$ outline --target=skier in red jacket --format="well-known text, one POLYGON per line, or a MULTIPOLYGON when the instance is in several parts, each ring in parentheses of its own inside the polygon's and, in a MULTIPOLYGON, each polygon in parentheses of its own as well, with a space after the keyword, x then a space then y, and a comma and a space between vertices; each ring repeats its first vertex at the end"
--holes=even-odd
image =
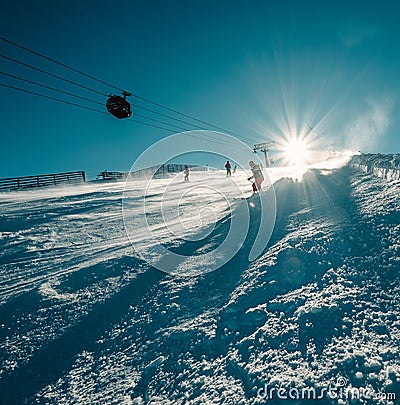
POLYGON ((227 161, 225 165, 226 171, 226 177, 231 177, 231 165, 229 161, 227 161))
POLYGON ((247 179, 250 180, 254 178, 253 187, 253 191, 256 192, 261 190, 261 185, 264 180, 264 177, 261 169, 259 165, 255 164, 254 161, 250 161, 249 164, 253 174, 252 176, 247 179))

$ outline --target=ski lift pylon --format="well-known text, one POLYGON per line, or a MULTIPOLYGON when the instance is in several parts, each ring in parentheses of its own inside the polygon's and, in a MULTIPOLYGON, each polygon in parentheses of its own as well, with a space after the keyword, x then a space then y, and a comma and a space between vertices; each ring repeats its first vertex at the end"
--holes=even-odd
POLYGON ((123 91, 123 97, 116 95, 110 95, 106 103, 106 107, 108 111, 118 119, 129 118, 132 114, 131 107, 129 103, 126 99, 126 97, 131 95, 130 93, 123 91))

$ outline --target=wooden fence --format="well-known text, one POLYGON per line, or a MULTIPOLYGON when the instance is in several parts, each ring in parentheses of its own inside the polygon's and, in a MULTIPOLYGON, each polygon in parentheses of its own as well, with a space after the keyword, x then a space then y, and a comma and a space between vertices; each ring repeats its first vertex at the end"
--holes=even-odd
POLYGON ((68 172, 62 173, 31 176, 18 177, 12 178, 6 178, 0 179, 0 190, 13 190, 30 188, 45 187, 63 184, 74 184, 79 183, 86 182, 86 177, 84 171, 77 171, 73 172, 68 172))
POLYGON ((124 172, 119 172, 103 171, 97 175, 96 180, 100 179, 100 178, 104 180, 123 180, 127 178, 128 173, 124 172))

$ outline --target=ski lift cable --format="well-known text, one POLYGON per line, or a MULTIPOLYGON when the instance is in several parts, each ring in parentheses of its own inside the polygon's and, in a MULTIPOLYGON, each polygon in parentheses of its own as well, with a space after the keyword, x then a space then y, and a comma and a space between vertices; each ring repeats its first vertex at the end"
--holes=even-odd
POLYGON ((17 60, 2 54, 0 54, 0 57, 21 65, 48 75, 77 86, 96 93, 106 97, 109 95, 104 93, 88 87, 68 79, 62 77, 44 70, 28 64, 17 60))
POLYGON ((56 88, 51 86, 48 86, 44 84, 33 81, 14 75, 4 72, 0 71, 0 74, 16 79, 22 81, 54 91, 71 96, 77 98, 97 104, 103 106, 104 104, 100 102, 94 100, 78 95, 62 90, 56 88))
MULTIPOLYGON (((0 86, 6 87, 12 89, 33 95, 34 95, 54 101, 70 105, 92 111, 103 114, 109 116, 109 114, 104 111, 99 110, 65 100, 54 97, 36 92, 18 87, 3 83, 0 83, 0 86)), ((130 119, 128 120, 136 123, 154 128, 160 129, 169 132, 175 132, 173 129, 160 126, 134 119, 130 119)), ((186 135, 199 139, 203 139, 204 134, 200 134, 203 136, 202 138, 198 137, 191 133, 187 133, 186 135)), ((210 141, 218 144, 225 145, 221 142, 219 142, 211 138, 210 141)), ((97 103, 96 101, 87 99, 89 101, 93 101, 97 103)), ((185 130, 185 132, 190 132, 192 131, 185 130)), ((166 123, 168 125, 172 124, 166 123)))
POLYGON ((163 124, 170 125, 172 127, 182 130, 186 131, 190 131, 192 129, 189 129, 181 127, 168 123, 164 122, 165 121, 158 120, 154 118, 149 117, 138 114, 137 115, 136 113, 132 115, 142 118, 147 119, 151 121, 163 124))
MULTIPOLYGON (((165 117, 169 119, 171 117, 165 114, 157 112, 157 111, 131 103, 131 105, 137 108, 165 117)), ((174 118, 171 119, 173 119, 179 122, 186 124, 191 125, 199 130, 205 131, 208 130, 203 127, 196 125, 193 124, 187 121, 182 120, 174 118)), ((224 143, 216 141, 217 140, 213 139, 211 135, 206 133, 202 133, 201 136, 209 138, 211 141, 222 145, 226 145, 224 143)), ((193 131, 193 129, 185 129, 185 131, 193 131)), ((161 122, 165 124, 171 125, 173 125, 169 123, 161 122)), ((135 113, 134 116, 140 116, 139 114, 135 113)), ((180 127, 179 127, 175 127, 179 129, 184 129, 180 127)), ((196 137, 196 139, 202 139, 197 137, 196 137)), ((147 117, 145 117, 149 119, 151 118, 147 117)))
POLYGON ((110 87, 112 87, 122 92, 125 91, 109 83, 90 75, 70 66, 56 60, 36 51, 10 40, 3 37, 0 37, 0 41, 1 40, 19 48, 38 56, 51 62, 57 64, 61 66, 77 73, 85 76, 91 79, 106 85, 110 87))
MULTIPOLYGON (((81 99, 103 106, 103 103, 84 97, 68 92, 55 88, 56 87, 49 86, 33 81, 14 75, 4 72, 0 71, 0 74, 17 79, 22 81, 42 87, 48 89, 64 94, 81 99)), ((163 124, 169 125, 172 127, 174 127, 182 130, 189 131, 188 129, 180 127, 178 127, 172 124, 162 121, 154 119, 150 117, 143 116, 138 114, 135 114, 136 116, 153 121, 163 124)), ((36 93, 35 93, 33 94, 40 95, 36 93)), ((17 89, 18 88, 12 87, 13 88, 17 89)))
MULTIPOLYGON (((174 132, 173 130, 163 127, 157 125, 151 124, 138 120, 131 118, 127 119, 132 122, 137 123, 164 130, 170 132, 174 132)), ((196 139, 203 140, 204 138, 204 134, 199 134, 202 136, 197 136, 193 134, 193 131, 187 131, 187 130, 182 134, 196 139)), ((223 143, 215 140, 214 139, 210 139, 210 143, 211 142, 225 146, 227 145, 223 143)))
MULTIPOLYGON (((166 125, 168 125, 177 129, 182 130, 184 131, 184 135, 190 136, 194 138, 202 140, 203 139, 208 137, 209 141, 217 144, 223 145, 225 146, 226 144, 218 141, 213 138, 211 134, 201 132, 197 132, 198 130, 202 131, 207 131, 200 127, 197 130, 189 129, 177 126, 170 123, 159 120, 149 117, 134 113, 132 117, 138 117, 146 119, 166 125), (192 133, 194 132, 198 134, 202 137, 196 136, 192 133)), ((130 121, 136 122, 143 123, 143 122, 133 119, 130 119, 130 121)), ((156 128, 160 128, 162 127, 155 126, 156 128)), ((170 131, 172 130, 167 130, 170 131)))
MULTIPOLYGON (((123 91, 123 90, 108 83, 94 77, 69 66, 28 48, 18 44, 3 37, 0 38, 0 39, 27 51, 59 65, 69 69, 73 71, 84 75, 90 78, 117 89, 123 91)), ((93 102, 103 105, 101 103, 64 91, 19 77, 4 72, 0 72, 1 74, 21 80, 33 84, 38 85, 43 87, 87 100, 93 102)), ((1 56, 14 62, 39 71, 43 73, 49 74, 58 78, 64 80, 63 78, 59 77, 41 69, 36 68, 32 66, 8 57, 4 55, 0 55, 1 56)), ((167 118, 173 119, 191 125, 193 124, 166 115, 144 107, 137 105, 131 104, 138 108, 140 108, 167 118)), ((155 119, 135 114, 137 116, 157 122, 165 124, 166 123, 155 119)), ((176 126, 168 123, 168 124, 176 128, 181 129, 188 131, 188 129, 176 126)), ((154 127, 170 131, 168 129, 152 125, 154 127)), ((146 124, 137 120, 130 120, 132 121, 144 124, 146 124)), ((105 96, 108 94, 99 93, 105 96)), ((24 91, 23 88, 19 90, 24 91)), ((74 84, 78 83, 73 82, 74 84)), ((33 94, 40 95, 35 93, 33 94)), ((83 88, 87 88, 86 86, 83 88)), ((12 87, 16 89, 18 88, 12 87)), ((195 126, 199 128, 201 127, 195 126)))
MULTIPOLYGON (((206 137, 209 138, 209 141, 218 144, 226 146, 227 145, 214 139, 209 134, 199 133, 200 137, 195 135, 193 132, 197 133, 196 131, 178 127, 175 126, 175 127, 184 131, 183 135, 189 136, 197 139, 202 140, 206 137)), ((174 130, 141 121, 133 118, 137 116, 142 118, 149 119, 149 117, 145 117, 134 113, 133 117, 128 119, 129 121, 138 123, 143 124, 148 126, 165 130, 169 132, 175 132, 174 130)), ((162 121, 157 121, 161 123, 172 126, 174 126, 169 123, 166 123, 162 121)))
MULTIPOLYGON (((104 105, 102 103, 89 99, 85 97, 74 94, 49 86, 13 75, 4 72, 0 72, 5 75, 33 84, 56 91, 62 93, 78 98, 83 99, 100 105, 104 105)), ((20 64, 49 75, 79 86, 88 89, 107 97, 107 94, 101 93, 72 81, 63 78, 59 76, 27 64, 23 62, 8 57, 4 55, 0 55, 1 56, 14 62, 20 64)), ((174 120, 194 126, 198 129, 204 130, 204 128, 186 121, 181 120, 138 105, 132 104, 137 107, 170 119, 174 120)), ((168 125, 177 129, 186 131, 190 131, 193 129, 184 128, 173 124, 137 114, 134 115, 153 121, 168 125)), ((150 126, 161 129, 171 132, 173 130, 162 127, 151 125, 150 126)), ((146 125, 144 122, 136 120, 136 122, 146 125)), ((217 142, 216 141, 212 139, 213 142, 217 142)), ((33 94, 37 93, 31 92, 33 94)), ((62 100, 58 100, 62 102, 62 100)), ((202 134, 203 136, 206 134, 202 134)))
POLYGON ((103 114, 108 115, 105 111, 96 110, 96 109, 79 104, 64 100, 54 97, 35 92, 25 89, 3 83, 0 83, 1 86, 9 88, 23 92, 38 96, 52 100, 60 102, 71 105, 89 110, 98 112, 103 114))
MULTIPOLYGON (((103 114, 109 116, 107 112, 99 110, 79 104, 64 100, 54 97, 46 95, 18 87, 3 83, 0 83, 0 86, 6 87, 12 89, 41 97, 51 100, 74 106, 88 110, 89 110, 103 114)), ((141 124, 146 125, 152 127, 164 130, 169 132, 173 132, 173 130, 144 122, 136 120, 130 120, 141 124)))
POLYGON ((198 129, 204 130, 205 128, 191 123, 187 121, 181 120, 156 111, 139 105, 137 104, 131 103, 132 106, 136 108, 142 109, 149 112, 162 116, 169 119, 172 119, 179 122, 190 125, 198 129))
MULTIPOLYGON (((33 81, 14 75, 4 72, 0 71, 0 74, 20 80, 28 83, 32 84, 64 94, 97 104, 103 106, 103 103, 84 97, 65 91, 33 81)), ((135 114, 135 116, 163 124, 168 125, 175 128, 186 131, 190 131, 192 129, 189 129, 177 126, 170 123, 145 116, 139 114, 135 114)))
POLYGON ((132 122, 133 122, 145 125, 151 127, 164 130, 170 132, 170 133, 175 131, 174 130, 163 127, 156 125, 148 123, 138 120, 130 118, 128 120, 132 122))
MULTIPOLYGON (((163 127, 145 122, 132 118, 127 119, 132 122, 137 123, 164 130, 170 132, 175 132, 174 130, 163 127)), ((192 133, 195 131, 189 130, 191 131, 185 130, 186 131, 182 134, 196 139, 203 140, 205 135, 207 136, 207 134, 199 134, 202 136, 197 136, 192 133)), ((227 145, 223 143, 213 139, 210 139, 210 142, 226 146, 227 145)))
MULTIPOLYGON (((87 77, 98 82, 106 85, 113 88, 124 92, 124 90, 112 84, 97 78, 82 71, 72 67, 31 49, 12 41, 7 39, 3 37, 0 37, 0 41, 1 40, 38 56, 61 66, 75 72, 87 77)), ((129 93, 135 97, 141 100, 152 104, 159 107, 193 120, 222 131, 236 136, 240 138, 246 139, 254 143, 255 141, 246 136, 240 135, 232 131, 227 130, 221 127, 208 122, 204 121, 192 116, 171 108, 164 105, 143 97, 137 95, 133 93, 129 93)), ((95 92, 95 90, 88 88, 85 86, 79 85, 82 87, 90 90, 95 92)), ((63 80, 68 81, 77 85, 77 83, 61 78, 63 80)), ((103 93, 96 91, 96 92, 103 95, 108 96, 103 93)), ((177 118, 169 117, 172 119, 176 119, 177 118)), ((22 62, 16 62, 22 64, 22 62)), ((35 68, 40 71, 42 70, 35 68)), ((55 76, 59 78, 61 77, 55 76)))
POLYGON ((329 150, 326 144, 318 134, 307 121, 304 121, 306 125, 310 128, 311 132, 314 133, 314 134, 318 139, 326 150, 329 151, 329 150))
POLYGON ((141 97, 137 95, 134 95, 134 97, 152 104, 159 107, 191 119, 224 132, 241 138, 249 140, 254 143, 254 140, 249 138, 242 135, 240 135, 232 131, 227 130, 223 128, 196 118, 190 115, 183 113, 171 108, 158 103, 148 99, 141 97))
MULTIPOLYGON (((4 83, 0 83, 0 86, 6 87, 15 90, 34 95, 54 101, 70 105, 88 110, 103 114, 109 116, 109 114, 104 111, 99 110, 79 104, 58 98, 43 94, 29 90, 14 86, 4 83)), ((174 132, 174 130, 170 128, 167 128, 156 125, 141 121, 131 119, 130 121, 155 128, 161 129, 170 132, 174 132)))
MULTIPOLYGON (((10 77, 51 90, 74 97, 82 99, 99 105, 103 105, 103 103, 84 97, 49 86, 43 84, 4 72, 0 72, 0 74, 10 77)), ((8 85, 4 83, 2 86, 17 90, 42 97, 52 100, 68 104, 98 112, 109 115, 103 111, 88 108, 82 105, 74 103, 71 103, 67 101, 25 89, 19 87, 8 85)), ((173 127, 186 131, 191 131, 186 128, 178 127, 172 124, 141 115, 135 114, 139 117, 164 124, 173 127)), ((169 132, 174 131, 170 128, 166 128, 149 124, 145 122, 136 120, 135 122, 146 125, 153 126, 151 127, 162 129, 169 132)))

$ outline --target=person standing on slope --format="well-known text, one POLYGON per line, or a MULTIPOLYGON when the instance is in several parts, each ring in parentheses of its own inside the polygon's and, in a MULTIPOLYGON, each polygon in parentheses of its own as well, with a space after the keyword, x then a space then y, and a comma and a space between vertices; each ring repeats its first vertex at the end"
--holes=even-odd
POLYGON ((252 176, 247 179, 250 180, 254 178, 253 188, 253 191, 256 192, 261 190, 261 185, 264 180, 264 177, 261 169, 259 165, 255 164, 254 161, 250 161, 249 164, 253 174, 252 176))
POLYGON ((229 161, 227 161, 225 165, 226 171, 226 177, 231 177, 231 165, 229 161))
POLYGON ((184 181, 187 182, 189 181, 189 166, 187 165, 185 165, 184 172, 184 181))

